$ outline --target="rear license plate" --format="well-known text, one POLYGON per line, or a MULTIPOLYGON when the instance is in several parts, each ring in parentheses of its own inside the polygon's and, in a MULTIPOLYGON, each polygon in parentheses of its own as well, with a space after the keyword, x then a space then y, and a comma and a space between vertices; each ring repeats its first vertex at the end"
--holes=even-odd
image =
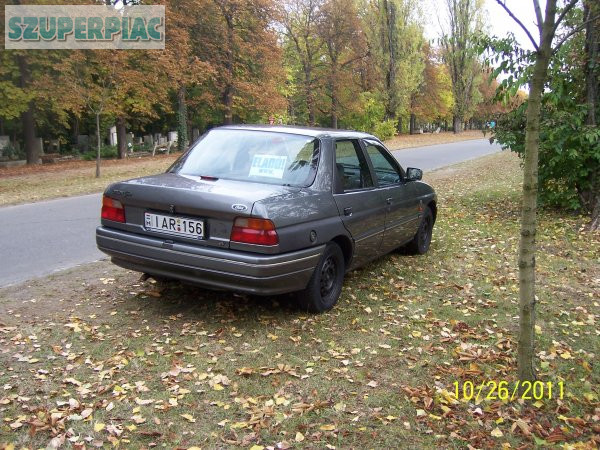
POLYGON ((173 216, 168 216, 145 212, 145 228, 148 230, 180 236, 198 239, 204 239, 204 222, 205 221, 173 216))

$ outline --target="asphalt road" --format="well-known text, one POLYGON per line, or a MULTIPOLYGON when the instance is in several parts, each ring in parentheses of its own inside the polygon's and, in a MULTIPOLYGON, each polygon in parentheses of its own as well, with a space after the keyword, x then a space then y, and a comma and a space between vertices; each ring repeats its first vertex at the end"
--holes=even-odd
MULTIPOLYGON (((53 272, 98 260, 106 256, 96 249, 94 229, 99 223, 101 193, 83 196, 73 197, 0 208, 0 286, 10 285, 49 274, 53 272)), ((490 145, 487 140, 482 139, 393 151, 394 155, 400 162, 403 167, 417 167, 426 171, 486 155, 500 150, 498 145, 490 145)))

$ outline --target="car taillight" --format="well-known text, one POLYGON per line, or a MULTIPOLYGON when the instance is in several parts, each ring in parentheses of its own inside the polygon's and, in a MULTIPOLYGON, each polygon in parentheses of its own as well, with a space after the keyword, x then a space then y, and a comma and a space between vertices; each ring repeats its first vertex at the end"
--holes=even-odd
POLYGON ((121 202, 106 196, 103 196, 101 215, 102 219, 105 219, 117 222, 125 223, 125 213, 124 208, 121 202))
POLYGON ((249 218, 243 218, 239 217, 235 219, 230 238, 231 241, 259 245, 278 245, 278 236, 272 221, 267 219, 249 218))

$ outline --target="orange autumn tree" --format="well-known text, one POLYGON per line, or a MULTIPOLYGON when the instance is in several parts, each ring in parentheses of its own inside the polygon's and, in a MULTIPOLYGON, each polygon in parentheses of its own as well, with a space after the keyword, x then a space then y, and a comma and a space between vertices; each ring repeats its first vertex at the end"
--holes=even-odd
POLYGON ((425 66, 423 72, 423 79, 416 92, 411 96, 410 117, 410 126, 411 132, 414 132, 417 120, 428 122, 432 122, 438 120, 446 120, 451 117, 453 103, 452 86, 450 77, 447 68, 440 59, 436 51, 428 45, 424 45, 425 66))
POLYGON ((181 151, 186 148, 189 142, 187 101, 187 92, 191 87, 209 82, 214 72, 210 62, 201 60, 198 54, 198 42, 197 33, 207 33, 199 25, 202 21, 207 9, 211 5, 211 0, 166 0, 166 36, 165 49, 158 52, 158 62, 167 80, 169 88, 175 92, 177 105, 177 119, 178 147, 181 151))
POLYGON ((214 112, 219 112, 223 123, 229 124, 235 121, 257 121, 259 117, 285 111, 286 102, 278 87, 284 84, 284 74, 281 50, 277 42, 277 35, 272 26, 276 13, 273 0, 206 0, 201 16, 193 26, 194 42, 194 53, 201 61, 210 66, 216 75, 210 78, 201 88, 200 96, 209 104, 214 112))
POLYGON ((319 36, 323 43, 324 49, 322 60, 322 72, 325 83, 319 83, 325 88, 323 97, 325 105, 319 107, 323 113, 330 117, 330 124, 332 128, 338 128, 338 117, 345 111, 355 109, 358 102, 360 90, 360 81, 359 62, 367 57, 368 53, 366 38, 362 30, 355 1, 345 0, 327 0, 321 9, 317 28, 319 36))

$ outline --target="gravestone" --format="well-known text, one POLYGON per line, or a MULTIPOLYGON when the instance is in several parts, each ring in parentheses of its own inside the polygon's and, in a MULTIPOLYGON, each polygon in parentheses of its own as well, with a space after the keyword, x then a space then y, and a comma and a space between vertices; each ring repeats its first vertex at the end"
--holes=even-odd
POLYGON ((167 143, 167 137, 160 135, 159 139, 158 140, 158 144, 161 145, 166 145, 167 143))
POLYGON ((109 142, 110 146, 116 146, 117 144, 117 135, 116 126, 114 126, 109 129, 109 142))
POLYGON ((53 140, 50 140, 49 152, 52 153, 60 153, 60 140, 56 139, 51 139, 53 140))
POLYGON ((34 144, 37 149, 39 155, 44 155, 44 151, 43 138, 35 138, 34 144))
POLYGON ((143 143, 143 138, 141 137, 138 137, 134 138, 135 143, 138 145, 142 145, 143 143))
POLYGON ((200 134, 199 129, 197 128, 193 128, 192 131, 192 137, 193 141, 197 140, 199 138, 200 134))
POLYGON ((133 151, 133 145, 134 137, 133 133, 127 133, 126 136, 126 144, 129 151, 131 154, 133 151))
POLYGON ((0 136, 0 158, 4 156, 4 150, 8 149, 8 148, 10 144, 10 137, 8 136, 0 136))
POLYGON ((143 137, 143 141, 145 145, 148 145, 153 146, 154 144, 154 140, 152 135, 146 135, 143 137))
POLYGON ((89 151, 89 142, 90 140, 88 135, 78 135, 77 138, 77 147, 79 151, 79 152, 84 153, 89 151))
POLYGON ((170 131, 168 134, 168 142, 177 142, 178 138, 178 134, 177 131, 170 131))

